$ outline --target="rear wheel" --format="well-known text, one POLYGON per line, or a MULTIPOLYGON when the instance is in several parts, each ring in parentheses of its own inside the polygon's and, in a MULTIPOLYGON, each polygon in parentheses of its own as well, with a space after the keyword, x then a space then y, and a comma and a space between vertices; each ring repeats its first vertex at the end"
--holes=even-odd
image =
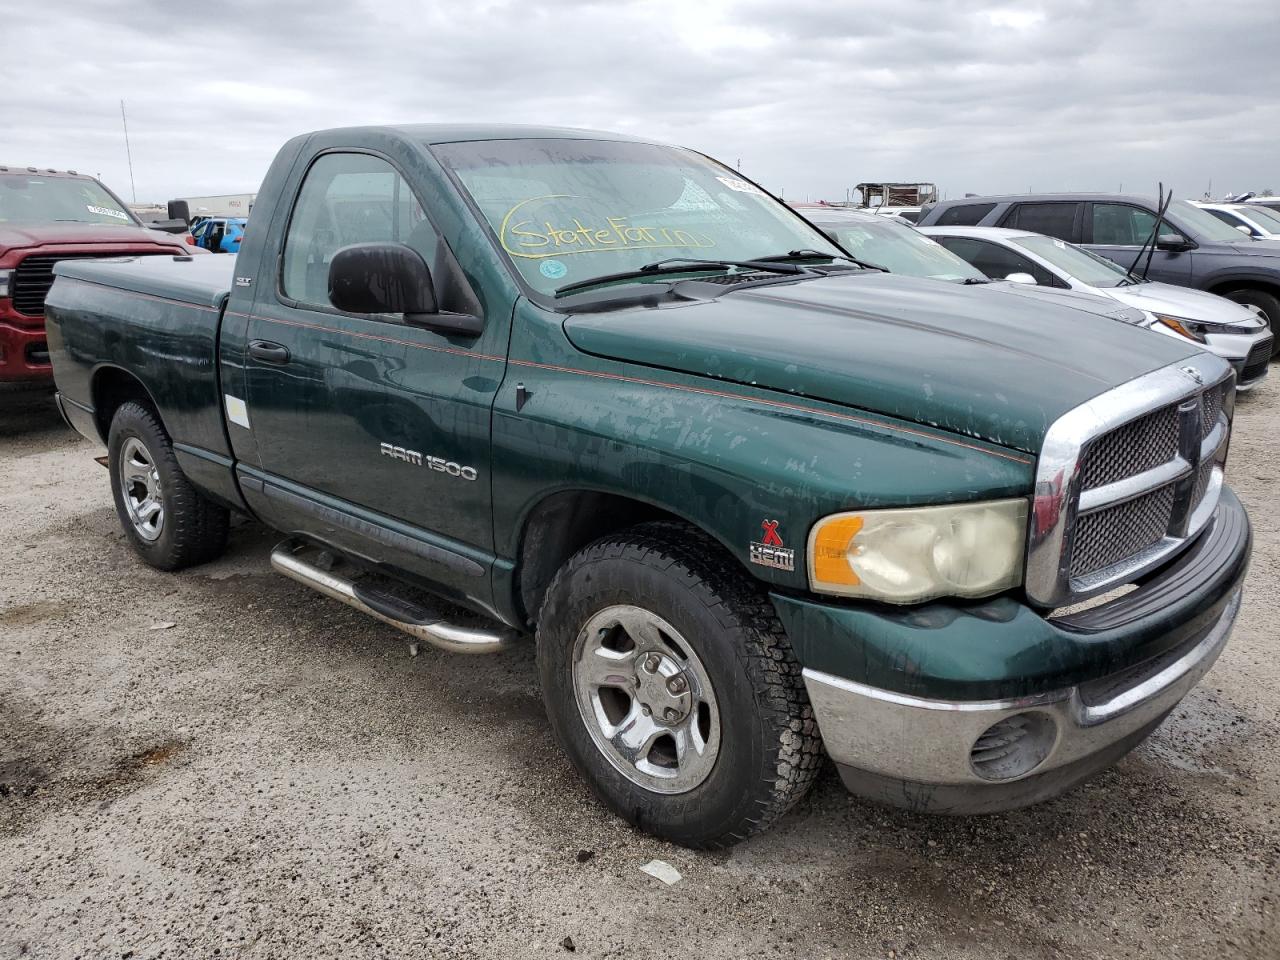
POLYGON ((1238 288, 1224 293, 1223 296, 1238 303, 1256 307, 1267 321, 1275 339, 1272 344, 1272 358, 1276 357, 1280 352, 1280 298, 1270 292, 1254 288, 1238 288))
POLYGON ((571 558, 550 586, 538 628, 538 661, 545 703, 554 731, 570 759, 606 805, 643 830, 689 847, 725 847, 769 826, 807 792, 821 763, 821 743, 797 663, 767 595, 708 539, 685 526, 648 523, 595 542, 571 558))
POLYGON ((172 443, 155 413, 147 406, 134 400, 122 404, 113 416, 108 436, 108 461, 117 515, 136 552, 149 564, 163 570, 174 570, 213 560, 225 550, 229 531, 229 510, 201 495, 182 472, 173 451, 172 443))

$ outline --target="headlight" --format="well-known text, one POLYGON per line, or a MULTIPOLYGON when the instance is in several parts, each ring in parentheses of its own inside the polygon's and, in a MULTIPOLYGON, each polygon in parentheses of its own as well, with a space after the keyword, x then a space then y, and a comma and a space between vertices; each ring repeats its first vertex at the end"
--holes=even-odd
POLYGON ((1208 329, 1207 325, 1192 320, 1154 313, 1157 321, 1180 335, 1199 343, 1205 343, 1205 334, 1208 329))
POLYGON ((7 298, 9 295, 9 284, 12 270, 0 270, 0 298, 7 298))
POLYGON ((818 522, 810 533, 808 548, 808 570, 811 589, 817 592, 869 598, 892 603, 914 603, 942 596, 981 597, 1013 587, 1021 583, 1027 511, 1025 498, 965 504, 912 508, 856 511, 832 515, 818 522))

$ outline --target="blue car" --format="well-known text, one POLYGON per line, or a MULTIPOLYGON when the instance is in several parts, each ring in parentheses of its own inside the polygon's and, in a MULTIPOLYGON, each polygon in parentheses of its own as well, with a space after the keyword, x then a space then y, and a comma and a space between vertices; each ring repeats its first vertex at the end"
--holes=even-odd
POLYGON ((208 218, 199 222, 191 230, 196 246, 202 247, 213 252, 238 253, 248 218, 208 218))

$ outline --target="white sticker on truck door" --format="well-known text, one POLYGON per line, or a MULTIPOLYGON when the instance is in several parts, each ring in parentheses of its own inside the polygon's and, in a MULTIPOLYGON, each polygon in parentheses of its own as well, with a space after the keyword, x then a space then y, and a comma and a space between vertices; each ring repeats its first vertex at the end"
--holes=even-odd
POLYGON ((246 429, 250 429, 250 424, 245 401, 229 394, 224 394, 226 414, 228 421, 246 429))

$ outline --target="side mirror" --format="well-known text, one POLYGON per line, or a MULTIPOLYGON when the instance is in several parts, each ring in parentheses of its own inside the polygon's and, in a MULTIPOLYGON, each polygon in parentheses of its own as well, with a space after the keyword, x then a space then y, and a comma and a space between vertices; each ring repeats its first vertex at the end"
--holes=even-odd
POLYGON ((1234 228, 1243 233, 1247 236, 1253 236, 1252 232, 1248 226, 1242 224, 1238 224, 1234 228))
POLYGON ((1156 245, 1157 249, 1174 252, 1182 251, 1190 249, 1190 245, 1185 237, 1178 233, 1171 232, 1159 234, 1157 238, 1156 245))
POLYGON ((339 310, 356 314, 390 313, 404 314, 406 322, 448 334, 478 335, 483 329, 483 318, 465 314, 440 312, 430 269, 417 251, 401 242, 375 242, 349 245, 338 250, 333 256, 329 266, 328 289, 330 302, 339 310))
POLYGON ((1008 274, 1004 279, 1007 281, 1027 285, 1035 285, 1038 283, 1031 274, 1023 272, 1016 272, 1008 274))

